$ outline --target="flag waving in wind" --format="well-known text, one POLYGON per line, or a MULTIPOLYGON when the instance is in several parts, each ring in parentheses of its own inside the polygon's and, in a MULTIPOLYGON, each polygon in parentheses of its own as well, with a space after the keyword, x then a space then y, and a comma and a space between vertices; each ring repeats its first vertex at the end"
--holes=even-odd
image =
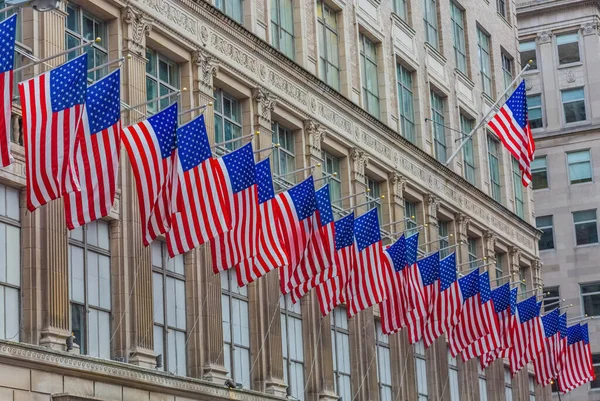
POLYGON ((13 72, 14 66, 14 56, 17 14, 14 14, 0 23, 0 43, 2 43, 0 50, 0 93, 2 94, 0 106, 3 111, 0 114, 0 167, 5 167, 15 161, 10 152, 11 118, 13 91, 13 84, 14 76, 13 72))
POLYGON ((507 283, 492 290, 492 297, 494 304, 494 308, 498 317, 499 327, 500 346, 493 350, 485 353, 480 356, 480 366, 484 369, 497 359, 507 357, 512 343, 512 331, 514 326, 517 300, 518 288, 509 289, 511 284, 507 283))
POLYGON ((79 134, 80 140, 75 149, 75 154, 81 191, 69 193, 64 199, 64 205, 67 227, 71 230, 108 215, 114 202, 121 144, 121 135, 120 70, 118 69, 87 88, 85 109, 79 134))
POLYGON ((83 114, 87 88, 87 53, 84 54, 62 65, 36 77, 20 83, 19 87, 23 117, 23 129, 25 146, 27 202, 28 210, 32 211, 52 200, 72 192, 81 191, 75 164, 75 149, 83 114))
POLYGON ((439 284, 439 252, 436 252, 426 257, 417 261, 416 265, 409 266, 407 272, 408 281, 407 279, 408 298, 414 300, 414 304, 418 306, 411 310, 407 315, 407 322, 409 343, 413 344, 419 341, 422 337, 426 323, 430 315, 433 311, 434 301, 437 297, 440 289, 439 284))
POLYGON ((559 359, 558 361, 560 346, 559 319, 559 309, 555 309, 541 317, 544 331, 544 349, 533 362, 536 379, 541 386, 545 386, 551 383, 554 378, 558 377, 559 371, 559 359))
POLYGON ((533 296, 517 304, 517 319, 513 333, 513 338, 511 351, 509 355, 510 368, 513 375, 517 373, 522 367, 537 357, 539 353, 543 351, 544 343, 544 333, 540 318, 540 305, 536 300, 536 296, 533 296))
POLYGON ((397 331, 406 326, 406 316, 407 304, 402 286, 403 284, 401 271, 406 267, 406 240, 403 234, 396 242, 384 250, 384 282, 386 286, 387 297, 380 304, 381 325, 383 333, 388 335, 397 331))
POLYGON ((595 379, 591 356, 591 350, 589 342, 588 324, 577 324, 567 329, 567 345, 563 351, 561 367, 558 383, 560 392, 565 393, 595 379))

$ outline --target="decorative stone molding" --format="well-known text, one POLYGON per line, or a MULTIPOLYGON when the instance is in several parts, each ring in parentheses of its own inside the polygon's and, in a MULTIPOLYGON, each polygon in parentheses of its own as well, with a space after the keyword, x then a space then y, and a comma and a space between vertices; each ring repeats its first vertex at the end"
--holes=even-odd
POLYGON ((308 119, 304 121, 304 130, 308 133, 309 137, 308 153, 315 157, 319 159, 321 158, 321 145, 326 136, 326 132, 323 126, 318 122, 312 119, 308 119))
POLYGON ((537 36, 537 39, 540 44, 549 43, 551 42, 552 38, 552 32, 550 31, 541 31, 543 32, 539 32, 537 36))
POLYGON ((510 246, 509 249, 510 267, 512 272, 518 274, 518 273, 520 269, 520 259, 521 251, 518 247, 512 246, 510 246))
POLYGON ((457 231, 462 237, 466 238, 467 234, 468 226, 471 220, 468 216, 462 213, 456 213, 455 216, 455 222, 457 226, 457 231))
POLYGON ((574 83, 576 79, 573 69, 569 69, 565 71, 565 80, 569 83, 574 83))
POLYGON ((275 107, 277 103, 277 97, 273 95, 270 91, 261 87, 253 88, 252 95, 257 104, 257 116, 259 125, 271 129, 271 114, 275 107))
POLYGON ((100 398, 90 397, 78 395, 74 395, 63 393, 61 394, 56 394, 52 395, 52 401, 102 401, 100 398))
POLYGON ((353 161, 353 172, 355 175, 355 179, 359 180, 364 182, 365 172, 369 160, 369 156, 363 149, 359 148, 352 148, 350 154, 353 161))
POLYGON ((400 203, 403 198, 403 192, 406 190, 407 178, 395 172, 390 172, 388 175, 388 179, 392 187, 390 188, 392 196, 394 196, 396 201, 400 203))
POLYGON ((497 235, 492 231, 485 231, 483 236, 484 240, 486 253, 493 255, 495 254, 495 246, 497 238, 497 235))
POLYGON ((437 212, 439 209, 440 203, 440 199, 436 196, 432 194, 427 194, 427 196, 426 201, 431 215, 435 216, 437 212))
POLYGON ((581 26, 582 34, 585 36, 598 34, 598 23, 596 22, 587 22, 581 26))
POLYGON ((127 33, 125 41, 125 49, 140 56, 145 57, 145 38, 150 34, 154 20, 143 13, 135 10, 132 7, 128 6, 122 11, 122 19, 126 25, 124 28, 127 33))
POLYGON ((200 90, 208 94, 213 95, 213 78, 217 75, 219 67, 219 60, 203 49, 198 49, 192 53, 192 59, 198 68, 198 85, 200 90))

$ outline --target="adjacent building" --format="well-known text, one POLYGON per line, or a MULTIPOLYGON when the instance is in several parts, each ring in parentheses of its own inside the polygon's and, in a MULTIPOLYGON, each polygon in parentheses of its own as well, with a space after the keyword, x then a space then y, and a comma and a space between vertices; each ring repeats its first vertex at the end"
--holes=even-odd
MULTIPOLYGON (((569 310, 569 317, 600 315, 600 272, 598 265, 600 246, 598 239, 598 210, 600 143, 600 38, 598 32, 600 17, 600 3, 596 1, 517 1, 521 64, 532 60, 531 69, 525 75, 530 120, 537 148, 534 162, 532 166, 536 227, 543 231, 539 244, 540 254, 543 264, 543 275, 545 302, 549 309, 557 305, 558 300, 566 300, 561 305, 574 305, 569 310)), ((600 400, 600 381, 594 381, 561 398, 569 400, 600 400)), ((594 367, 600 366, 600 326, 595 319, 589 322, 594 367)))
MULTIPOLYGON (((87 48, 91 69, 115 58, 131 56, 122 67, 122 101, 132 106, 170 93, 174 96, 122 113, 124 124, 134 123, 178 100, 182 111, 213 103, 204 113, 211 141, 218 143, 244 137, 215 147, 216 154, 223 154, 251 139, 256 150, 280 144, 272 153, 257 153, 257 160, 270 155, 278 191, 304 179, 304 173, 286 173, 320 163, 314 175, 329 183, 337 217, 359 203, 356 214, 378 207, 386 244, 407 230, 420 233, 422 255, 441 249, 443 254, 456 250, 461 272, 485 264, 497 286, 513 276, 525 281, 523 291, 533 291, 542 283, 532 191, 521 186, 517 166, 493 135, 482 128, 447 167, 445 161, 520 71, 515 4, 501 0, 216 0, 212 2, 185 0, 77 0, 60 2, 60 8, 43 14, 26 7, 19 14, 17 63, 26 64, 99 37, 101 41, 87 48)), ((215 276, 205 247, 169 260, 163 240, 143 248, 134 179, 125 151, 120 162, 117 199, 109 217, 68 233, 60 200, 31 213, 26 210, 21 114, 18 99, 14 104, 12 149, 18 161, 0 174, 0 401, 92 400, 278 400, 409 401, 549 400, 550 390, 536 387, 530 368, 512 378, 501 359, 482 372, 476 359, 465 364, 449 356, 444 337, 427 350, 420 343, 410 347, 404 332, 388 337, 381 334, 378 308, 371 308, 348 320, 343 306, 322 319, 313 293, 295 305, 279 293, 277 271, 241 289, 231 271, 215 276)), ((38 65, 17 75, 23 80, 48 68, 38 65)), ((111 68, 91 70, 89 80, 101 79, 111 68)), ((182 124, 198 114, 193 112, 180 115, 182 124)))

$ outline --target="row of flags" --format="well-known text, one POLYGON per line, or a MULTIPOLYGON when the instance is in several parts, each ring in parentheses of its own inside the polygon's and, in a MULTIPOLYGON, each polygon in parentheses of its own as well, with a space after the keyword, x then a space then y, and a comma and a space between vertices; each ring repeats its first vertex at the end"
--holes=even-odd
MULTIPOLYGON (((478 357, 483 369, 499 358, 508 358, 513 375, 529 363, 534 363, 537 382, 545 386, 555 379, 564 393, 594 379, 587 324, 567 325, 566 315, 557 309, 541 316, 541 305, 534 296, 517 303, 517 288, 511 288, 510 283, 491 289, 489 273, 476 270, 458 278, 455 253, 440 259, 439 251, 418 260, 418 232, 384 247, 376 208, 356 217, 353 211, 336 220, 333 213, 328 183, 316 189, 312 175, 281 193, 274 190, 269 158, 256 162, 251 142, 219 158, 212 154, 203 115, 179 127, 177 102, 139 123, 122 128, 120 118, 120 73, 118 69, 92 85, 87 86, 87 53, 19 85, 24 127, 28 209, 32 211, 55 199, 63 197, 67 227, 73 229, 108 215, 114 201, 121 142, 126 150, 135 176, 144 246, 164 235, 171 258, 208 242, 214 273, 235 269, 238 285, 245 286, 277 268, 281 293, 290 295, 294 304, 314 288, 323 317, 344 303, 349 317, 378 304, 383 332, 390 335, 406 328, 410 344, 422 341, 427 348, 444 334, 452 354, 466 361, 478 357)), ((524 185, 530 178, 528 163, 533 159, 533 143, 528 126, 522 83, 490 124, 509 148, 508 140, 522 165, 524 185)), ((0 55, 5 104, 4 122, 10 119, 15 23, 15 15, 0 23, 0 37, 12 37, 13 48, 0 55)), ((4 167, 13 161, 8 140, 9 124, 0 125, 0 161, 4 167)))

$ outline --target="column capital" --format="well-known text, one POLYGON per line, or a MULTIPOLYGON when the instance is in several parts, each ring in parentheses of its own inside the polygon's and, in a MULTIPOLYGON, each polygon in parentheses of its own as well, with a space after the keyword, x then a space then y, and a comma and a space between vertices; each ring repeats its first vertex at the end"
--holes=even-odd
POLYGON ((495 253, 495 246, 497 238, 497 235, 493 231, 487 230, 483 232, 483 236, 485 243, 485 248, 486 252, 492 255, 495 253))
POLYGON ((518 272, 520 268, 520 258, 521 252, 520 248, 519 248, 515 246, 509 246, 509 250, 511 269, 514 272, 518 272))
POLYGON ((365 173, 366 167, 369 161, 369 156, 362 148, 353 147, 350 154, 353 161, 353 171, 355 179, 364 182, 365 173))
POLYGON ((455 220, 457 227, 458 234, 466 238, 468 226, 470 223, 471 218, 462 213, 455 213, 455 220))
POLYGON ((252 89, 252 98, 256 101, 257 105, 257 116, 259 125, 266 128, 271 129, 271 115, 277 103, 278 98, 274 95, 268 90, 262 87, 258 87, 252 89))
POLYGON ((197 81, 199 90, 212 96, 213 92, 213 78, 217 75, 220 63, 219 63, 218 59, 202 48, 195 50, 192 54, 192 60, 196 65, 198 69, 198 77, 197 81))
POLYGON ((542 44, 546 43, 550 43, 552 39, 552 32, 550 31, 542 31, 538 33, 537 36, 538 43, 542 44))
POLYGON ((390 172, 388 175, 388 179, 390 183, 390 189, 391 195, 396 203, 402 204, 403 194, 406 188, 406 185, 408 181, 405 177, 395 172, 390 172))
POLYGON ((125 50, 141 57, 145 57, 146 37, 150 34, 154 20, 142 12, 137 10, 130 6, 126 6, 122 11, 122 19, 125 25, 124 29, 126 32, 126 38, 124 41, 125 50))
POLYGON ((324 140, 326 136, 326 132, 323 126, 318 122, 312 119, 304 120, 304 129, 309 137, 309 143, 307 153, 320 159, 321 157, 321 145, 324 140))
POLYGON ((598 23, 596 22, 587 22, 582 25, 581 28, 583 36, 593 35, 597 35, 598 33, 598 23))

